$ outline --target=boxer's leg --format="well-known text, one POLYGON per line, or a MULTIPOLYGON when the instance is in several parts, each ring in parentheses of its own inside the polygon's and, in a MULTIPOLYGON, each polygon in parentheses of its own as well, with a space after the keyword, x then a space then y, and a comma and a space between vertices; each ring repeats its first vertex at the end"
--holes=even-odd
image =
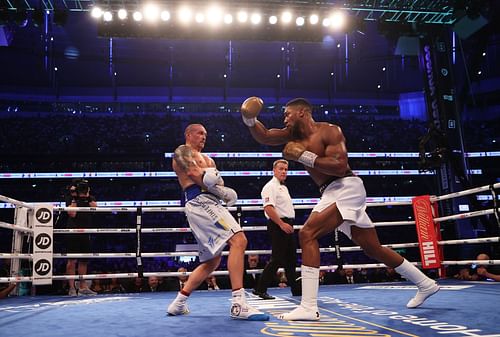
POLYGON ((317 298, 319 282, 319 276, 320 256, 318 239, 334 230, 343 223, 343 219, 335 203, 334 203, 319 212, 312 212, 310 216, 299 233, 300 245, 302 249, 302 264, 301 268, 302 296, 300 306, 291 312, 280 315, 279 318, 286 320, 319 320, 320 317, 317 305, 317 298))
POLYGON ((417 294, 407 303, 407 308, 415 308, 419 306, 429 297, 437 292, 440 289, 436 282, 425 275, 417 268, 406 260, 399 254, 389 248, 381 246, 375 228, 361 228, 354 225, 351 228, 352 238, 354 242, 363 248, 365 254, 393 268, 401 275, 415 284, 418 288, 417 294))
POLYGON ((263 313, 246 303, 246 295, 243 286, 244 254, 247 244, 247 239, 243 232, 238 232, 229 239, 230 248, 228 260, 228 269, 230 277, 232 289, 232 303, 230 312, 231 318, 238 319, 242 319, 256 321, 265 321, 269 320, 269 316, 267 314, 263 313))
POLYGON ((218 256, 204 262, 197 267, 195 269, 189 276, 187 281, 184 286, 184 287, 177 295, 173 302, 168 306, 167 310, 167 314, 171 316, 189 314, 189 309, 187 305, 187 300, 192 291, 194 291, 218 266, 222 257, 218 256))

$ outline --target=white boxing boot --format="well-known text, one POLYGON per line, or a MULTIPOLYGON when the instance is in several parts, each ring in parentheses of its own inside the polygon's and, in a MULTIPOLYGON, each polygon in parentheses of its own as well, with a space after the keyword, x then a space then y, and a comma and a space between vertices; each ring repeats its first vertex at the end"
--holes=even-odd
POLYGON ((168 306, 167 310, 167 314, 171 316, 184 315, 190 313, 187 303, 188 296, 184 295, 179 292, 177 296, 172 303, 168 306))
POLYGON ((236 319, 241 319, 253 321, 268 321, 270 316, 258 310, 246 303, 246 297, 245 292, 243 288, 232 292, 232 303, 230 313, 231 318, 236 319))
POLYGON ((319 283, 319 268, 312 267, 301 265, 302 293, 301 304, 297 308, 290 312, 279 315, 278 318, 285 320, 296 321, 294 320, 317 321, 321 318, 319 312, 317 305, 317 299, 319 283))
POLYGON ((405 278, 412 282, 417 286, 418 290, 416 294, 407 304, 407 308, 415 308, 423 304, 426 299, 439 291, 440 287, 436 282, 428 277, 412 264, 408 260, 404 259, 402 264, 393 269, 405 278))

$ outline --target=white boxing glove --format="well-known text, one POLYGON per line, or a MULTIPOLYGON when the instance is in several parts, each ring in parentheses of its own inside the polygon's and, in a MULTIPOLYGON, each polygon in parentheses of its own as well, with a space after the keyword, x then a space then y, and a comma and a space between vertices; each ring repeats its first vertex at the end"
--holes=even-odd
POLYGON ((211 193, 213 194, 225 202, 228 207, 233 206, 236 202, 238 198, 236 191, 234 189, 220 185, 215 185, 207 190, 211 193))
POLYGON ((216 185, 223 185, 223 181, 217 169, 213 167, 208 167, 210 168, 205 168, 205 170, 202 177, 203 184, 209 189, 216 185))

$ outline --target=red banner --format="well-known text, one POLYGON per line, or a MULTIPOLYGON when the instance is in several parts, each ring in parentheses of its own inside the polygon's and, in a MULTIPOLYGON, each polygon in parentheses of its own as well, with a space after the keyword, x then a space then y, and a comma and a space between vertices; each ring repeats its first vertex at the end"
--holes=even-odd
POLYGON ((418 237, 421 256, 422 266, 424 269, 437 268, 441 267, 439 250, 437 242, 436 233, 433 219, 432 208, 429 195, 419 196, 412 199, 414 213, 418 237))

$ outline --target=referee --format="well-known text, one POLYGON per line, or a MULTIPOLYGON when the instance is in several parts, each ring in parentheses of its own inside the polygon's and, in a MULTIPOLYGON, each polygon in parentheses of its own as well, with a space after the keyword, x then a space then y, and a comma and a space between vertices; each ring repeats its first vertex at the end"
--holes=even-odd
POLYGON ((261 192, 265 215, 268 220, 268 232, 271 238, 272 252, 271 259, 264 269, 261 277, 253 292, 256 295, 265 300, 275 298, 267 293, 267 289, 274 281, 278 267, 284 267, 288 285, 291 287, 292 295, 297 296, 301 296, 301 287, 296 280, 296 246, 294 235, 293 223, 295 216, 295 212, 291 198, 288 189, 284 183, 287 177, 288 167, 288 161, 284 159, 278 159, 273 164, 273 177, 263 188, 261 192))

